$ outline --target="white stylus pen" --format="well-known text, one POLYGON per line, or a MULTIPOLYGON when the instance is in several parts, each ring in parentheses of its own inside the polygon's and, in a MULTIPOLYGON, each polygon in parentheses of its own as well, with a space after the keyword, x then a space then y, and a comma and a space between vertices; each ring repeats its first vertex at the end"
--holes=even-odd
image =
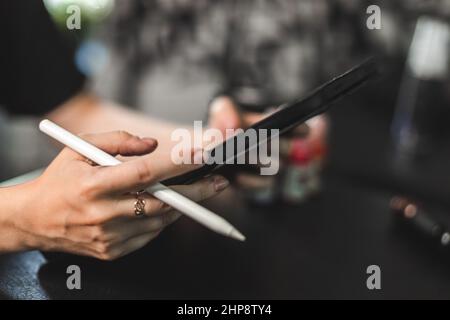
MULTIPOLYGON (((159 183, 156 183, 145 190, 167 204, 195 220, 210 229, 218 233, 241 241, 245 241, 245 236, 243 235, 227 221, 221 217, 191 200, 169 188, 159 183)), ((40 130, 66 146, 70 148, 96 163, 102 166, 112 166, 120 164, 120 160, 90 144, 82 139, 57 125, 49 120, 42 120, 39 125, 40 130)))

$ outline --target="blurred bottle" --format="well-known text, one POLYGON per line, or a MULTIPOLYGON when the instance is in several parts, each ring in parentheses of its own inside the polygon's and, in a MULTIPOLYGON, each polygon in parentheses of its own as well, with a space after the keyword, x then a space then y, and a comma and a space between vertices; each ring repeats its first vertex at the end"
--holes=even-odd
POLYGON ((326 139, 327 125, 325 118, 321 117, 313 119, 310 125, 315 128, 308 137, 304 139, 298 138, 291 141, 288 153, 288 158, 285 165, 284 174, 280 177, 282 186, 282 199, 291 204, 301 203, 307 200, 314 195, 321 191, 321 177, 327 153, 326 139))
POLYGON ((312 128, 307 140, 311 147, 312 159, 309 183, 310 194, 313 195, 319 193, 321 190, 321 180, 322 172, 324 168, 326 161, 328 153, 328 147, 327 143, 328 139, 328 119, 325 114, 312 119, 308 121, 308 125, 312 128))
POLYGON ((397 158, 402 163, 414 160, 417 156, 427 154, 432 149, 434 140, 440 133, 442 120, 449 121, 442 117, 443 111, 449 107, 445 105, 446 81, 448 77, 449 38, 449 27, 447 23, 433 18, 422 17, 418 20, 410 48, 402 82, 400 87, 397 105, 391 129, 397 158))
POLYGON ((284 173, 284 177, 282 184, 283 200, 289 203, 295 204, 304 202, 308 197, 312 191, 310 181, 314 175, 313 156, 311 148, 305 139, 297 139, 292 142, 288 157, 288 159, 284 173))

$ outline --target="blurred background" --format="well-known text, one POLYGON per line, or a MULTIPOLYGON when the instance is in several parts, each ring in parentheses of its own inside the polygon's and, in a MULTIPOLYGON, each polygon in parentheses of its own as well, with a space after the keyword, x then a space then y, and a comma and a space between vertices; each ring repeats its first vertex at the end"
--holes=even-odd
MULTIPOLYGON (((342 102, 324 118, 318 140, 312 146, 299 139, 291 148, 286 167, 275 182, 278 193, 263 191, 249 197, 252 204, 276 205, 282 202, 296 205, 320 200, 322 189, 329 190, 326 177, 344 181, 351 190, 368 190, 369 195, 405 196, 433 208, 428 210, 450 212, 450 29, 450 2, 446 0, 421 1, 417 0, 379 1, 371 0, 127 0, 45 0, 45 5, 56 26, 75 50, 74 61, 79 71, 88 78, 86 88, 101 97, 135 108, 153 116, 188 124, 206 118, 209 103, 216 95, 228 95, 243 109, 262 112, 271 107, 302 96, 319 85, 371 56, 379 56, 383 72, 381 77, 342 102), (82 9, 82 30, 68 30, 66 26, 66 7, 77 3, 82 9), (366 8, 377 4, 381 10, 381 28, 371 29, 366 25, 370 15, 366 8)), ((4 180, 43 166, 55 155, 56 150, 46 138, 36 133, 36 119, 26 117, 10 119, 5 112, 0 118, 1 160, 0 179, 4 180)), ((419 222, 419 232, 433 233, 435 229, 419 222)), ((450 214, 437 214, 450 228, 450 214)), ((394 201, 393 210, 403 212, 405 206, 394 201)), ((374 206, 368 200, 360 208, 374 206)), ((385 210, 389 210, 389 200, 385 203, 385 210)))

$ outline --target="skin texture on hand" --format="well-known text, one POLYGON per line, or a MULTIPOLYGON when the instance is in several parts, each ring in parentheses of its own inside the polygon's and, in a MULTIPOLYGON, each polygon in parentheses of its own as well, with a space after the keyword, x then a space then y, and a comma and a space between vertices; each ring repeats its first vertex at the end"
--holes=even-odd
MULTIPOLYGON (((48 251, 60 251, 89 256, 104 260, 113 260, 139 249, 158 236, 163 229, 177 219, 180 214, 146 192, 140 196, 145 199, 146 217, 137 217, 134 213, 134 204, 137 198, 133 193, 161 180, 195 169, 199 165, 175 165, 170 161, 153 161, 149 155, 158 147, 156 140, 148 138, 139 138, 122 131, 82 137, 110 154, 131 157, 125 162, 115 167, 104 167, 93 165, 82 156, 67 148, 60 153, 38 179, 26 184, 0 190, 0 204, 14 203, 18 205, 0 211, 0 252, 6 252, 33 249, 48 251)), ((215 176, 188 186, 174 186, 175 190, 196 201, 212 197, 223 190, 228 186, 228 181, 221 177, 215 176)))

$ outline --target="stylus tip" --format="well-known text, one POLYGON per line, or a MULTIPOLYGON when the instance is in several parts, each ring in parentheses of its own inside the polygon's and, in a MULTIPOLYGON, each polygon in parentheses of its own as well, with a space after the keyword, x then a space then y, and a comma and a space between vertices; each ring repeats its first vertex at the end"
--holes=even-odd
POLYGON ((241 241, 245 241, 246 239, 246 237, 241 233, 237 230, 236 229, 232 229, 229 234, 229 236, 237 240, 241 241))

